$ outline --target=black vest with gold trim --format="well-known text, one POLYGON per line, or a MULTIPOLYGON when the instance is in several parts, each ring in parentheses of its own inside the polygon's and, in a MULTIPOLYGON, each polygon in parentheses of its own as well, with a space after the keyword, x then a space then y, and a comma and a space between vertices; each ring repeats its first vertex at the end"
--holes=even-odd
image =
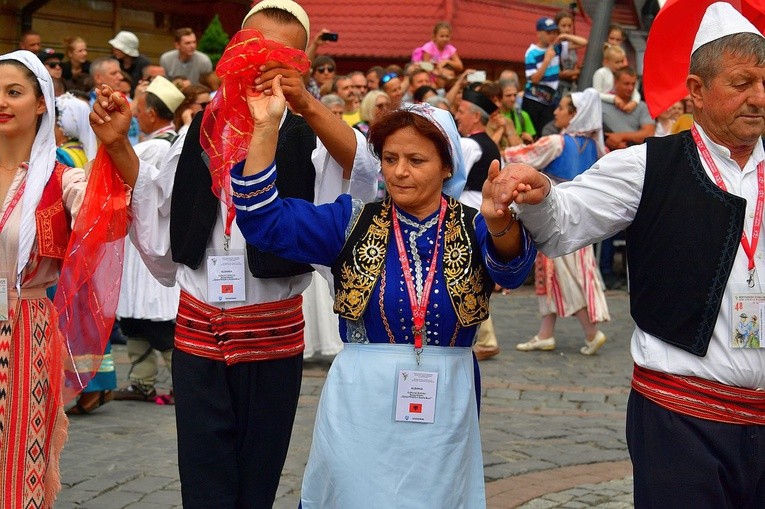
MULTIPOLYGON (((343 247, 332 268, 335 291, 334 311, 344 318, 357 321, 364 313, 384 265, 392 229, 392 202, 389 198, 382 202, 371 203, 364 206, 349 234, 343 247)), ((452 198, 447 198, 447 210, 444 222, 442 268, 449 296, 457 318, 462 326, 474 326, 487 319, 489 314, 489 298, 495 285, 487 271, 475 236, 475 220, 477 210, 464 206, 452 198)))

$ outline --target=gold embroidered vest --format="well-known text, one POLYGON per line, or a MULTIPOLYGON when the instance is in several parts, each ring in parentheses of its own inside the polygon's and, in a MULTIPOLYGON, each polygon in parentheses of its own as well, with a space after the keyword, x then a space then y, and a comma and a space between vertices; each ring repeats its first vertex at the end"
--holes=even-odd
MULTIPOLYGON (((356 321, 363 315, 384 265, 392 227, 391 215, 392 209, 390 197, 384 201, 365 205, 352 227, 345 244, 332 268, 335 291, 334 311, 344 318, 356 321)), ((488 274, 476 239, 474 222, 477 210, 463 206, 452 198, 448 198, 447 212, 444 220, 442 269, 451 303, 461 326, 476 325, 489 317, 489 298, 494 287, 494 283, 488 274)))

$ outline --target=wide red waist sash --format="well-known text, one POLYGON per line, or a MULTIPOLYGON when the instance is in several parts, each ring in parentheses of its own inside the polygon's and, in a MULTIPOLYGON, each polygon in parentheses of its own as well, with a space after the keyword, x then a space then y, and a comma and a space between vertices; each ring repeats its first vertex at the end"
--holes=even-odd
POLYGON ((633 375, 632 388, 650 400, 662 407, 679 413, 703 419, 732 424, 759 425, 765 424, 765 391, 735 387, 696 377, 675 375, 654 371, 635 365, 633 375))
POLYGON ((304 322, 302 310, 302 296, 300 295, 281 301, 222 309, 203 302, 182 291, 176 324, 175 347, 189 354, 225 362, 229 365, 245 362, 280 359, 294 356, 302 353, 304 349, 304 322))

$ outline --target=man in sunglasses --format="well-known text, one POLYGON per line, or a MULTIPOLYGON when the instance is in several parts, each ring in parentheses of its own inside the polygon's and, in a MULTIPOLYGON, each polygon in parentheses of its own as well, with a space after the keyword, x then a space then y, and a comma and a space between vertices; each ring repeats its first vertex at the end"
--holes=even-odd
POLYGON ((53 79, 54 87, 56 96, 63 94, 65 90, 62 78, 62 63, 63 53, 56 53, 52 48, 47 48, 37 53, 38 58, 42 62, 53 79))

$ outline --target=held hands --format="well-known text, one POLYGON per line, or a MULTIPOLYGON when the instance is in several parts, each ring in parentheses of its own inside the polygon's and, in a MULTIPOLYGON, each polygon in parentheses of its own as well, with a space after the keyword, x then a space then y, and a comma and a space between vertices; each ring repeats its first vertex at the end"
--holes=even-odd
POLYGON ((107 85, 96 88, 96 99, 89 117, 91 127, 102 144, 110 145, 127 140, 127 135, 132 117, 131 109, 127 99, 122 93, 116 92, 107 85))
POLYGON ((274 80, 277 76, 281 76, 281 88, 283 96, 290 105, 291 109, 298 114, 302 113, 310 105, 309 95, 304 84, 303 77, 300 72, 292 68, 284 66, 278 62, 274 61, 269 61, 260 67, 262 74, 256 79, 254 90, 268 95, 272 94, 272 89, 274 80))
POLYGON ((269 81, 269 87, 268 92, 260 91, 255 87, 249 89, 247 93, 247 101, 250 112, 254 122, 254 126, 255 130, 274 126, 278 129, 279 123, 286 107, 286 101, 281 84, 282 80, 282 76, 278 75, 269 81))
POLYGON ((491 164, 488 177, 482 188, 482 198, 481 213, 488 220, 500 218, 506 215, 509 204, 514 201, 519 204, 538 204, 549 194, 551 185, 549 180, 533 167, 523 164, 509 164, 499 171, 499 161, 494 160, 491 164))

